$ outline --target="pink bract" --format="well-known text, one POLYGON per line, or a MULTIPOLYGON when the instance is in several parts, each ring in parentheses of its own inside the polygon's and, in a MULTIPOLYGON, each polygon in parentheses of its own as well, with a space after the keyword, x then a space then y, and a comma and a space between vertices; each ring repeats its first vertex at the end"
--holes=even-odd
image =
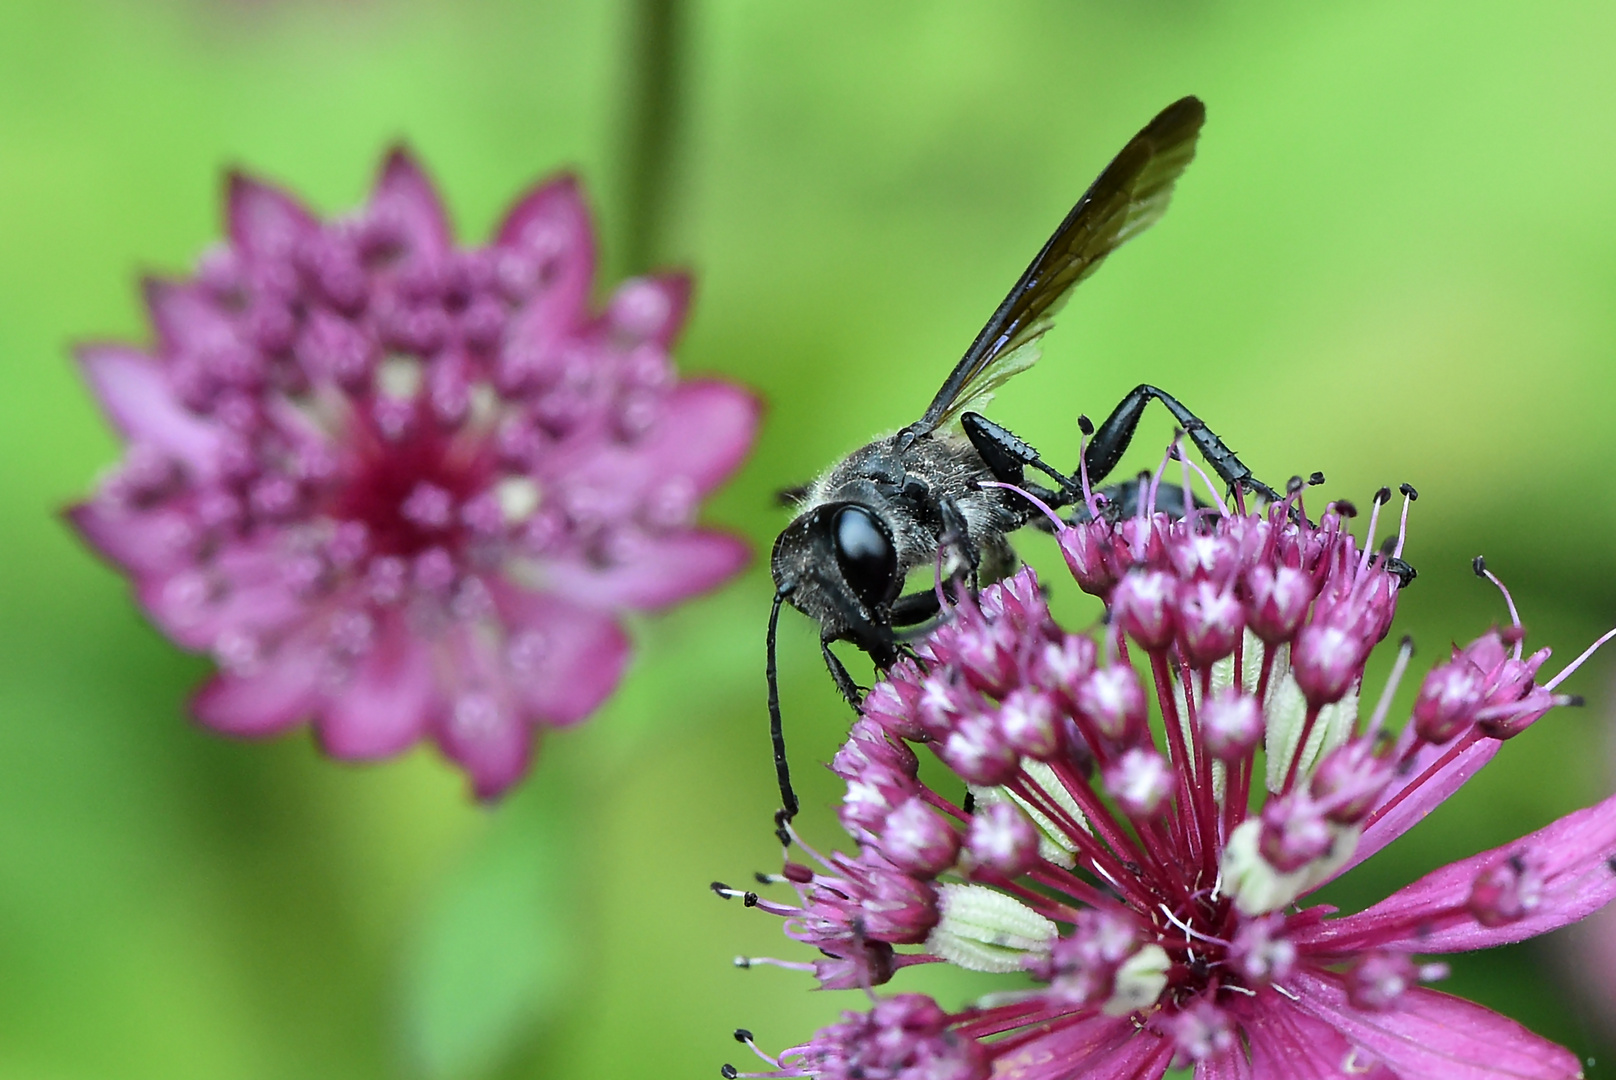
POLYGON ((863 988, 875 1002, 775 1057, 738 1032, 768 1069, 724 1075, 852 1080, 1148 1080, 1190 1066, 1197 1080, 1524 1080, 1565 1080, 1582 1075, 1576 1056, 1485 1008, 1425 987, 1447 969, 1419 957, 1512 943, 1579 920, 1616 897, 1616 796, 1501 847, 1445 866, 1366 910, 1343 917, 1306 897, 1413 826, 1549 708, 1572 703, 1556 687, 1593 649, 1548 681, 1536 681, 1549 650, 1525 655, 1518 620, 1454 651, 1425 677, 1407 723, 1389 724, 1390 704, 1413 651, 1404 640, 1385 688, 1365 693, 1364 663, 1391 626, 1400 589, 1413 575, 1401 558, 1404 530, 1379 547, 1373 534, 1390 491, 1379 492, 1362 542, 1349 533, 1350 504, 1330 503, 1316 526, 1304 515, 1299 481, 1284 502, 1260 512, 1198 510, 1182 521, 1160 514, 1112 520, 1089 498, 1096 519, 1056 529, 1075 579, 1109 608, 1093 634, 1069 634, 1054 622, 1030 569, 969 597, 872 691, 832 768, 848 784, 841 819, 858 853, 818 855, 784 825, 802 856, 769 883, 792 888, 791 900, 714 886, 784 920, 786 935, 820 951, 818 960, 743 959, 808 972, 825 988, 863 988), (1015 985, 951 1014, 921 994, 875 997, 873 990, 918 963, 1021 975, 1015 985), (930 750, 953 775, 919 770, 918 749, 930 750))
POLYGON ((211 653, 221 669, 195 696, 194 713, 211 728, 237 736, 272 736, 308 718, 328 753, 346 759, 384 758, 429 738, 466 771, 478 797, 495 797, 527 773, 538 729, 580 723, 618 684, 630 652, 622 613, 661 608, 725 582, 749 557, 740 539, 694 526, 700 501, 737 467, 752 444, 759 408, 753 395, 727 382, 677 379, 668 351, 684 320, 691 287, 683 276, 640 277, 621 284, 600 311, 591 306, 596 247, 588 210, 573 178, 556 177, 519 198, 487 247, 458 249, 434 186, 404 150, 388 155, 368 204, 348 217, 323 222, 286 192, 236 174, 227 185, 228 242, 204 255, 193 277, 145 284, 156 340, 151 348, 96 343, 77 351, 91 389, 129 445, 123 461, 68 517, 88 543, 129 574, 142 607, 181 647, 211 653))

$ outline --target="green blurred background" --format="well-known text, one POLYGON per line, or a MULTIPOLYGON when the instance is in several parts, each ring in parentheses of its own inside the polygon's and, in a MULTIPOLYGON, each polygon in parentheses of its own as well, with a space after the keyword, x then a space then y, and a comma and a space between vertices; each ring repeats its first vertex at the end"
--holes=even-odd
MULTIPOLYGON (((480 241, 517 191, 557 166, 578 167, 594 194, 610 264, 685 263, 700 277, 681 365, 756 385, 771 403, 757 454, 709 510, 764 551, 783 521, 770 496, 876 433, 914 418, 1024 263, 1111 153, 1160 107, 1189 91, 1209 102, 1203 147, 1166 220, 1081 289, 1036 370, 1003 393, 994 413, 1061 461, 1076 455, 1075 414, 1100 414, 1141 379, 1178 393, 1271 480, 1323 468, 1331 494, 1358 498, 1405 479, 1421 488, 1408 555, 1422 572, 1398 616, 1428 661, 1503 615, 1467 564, 1480 551, 1514 589, 1533 636, 1568 659, 1616 618, 1611 413, 1616 366, 1616 7, 1606 1, 1296 4, 1275 0, 1004 0, 988 3, 698 1, 676 8, 670 107, 643 108, 647 3, 541 4, 508 0, 208 3, 197 0, 15 0, 0 9, 0 915, 0 1077, 713 1077, 741 1023, 778 1049, 859 998, 810 992, 802 976, 729 967, 736 952, 802 957, 770 917, 716 901, 705 884, 776 867, 761 666, 768 587, 762 565, 725 592, 635 628, 641 648, 623 691, 589 727, 547 740, 535 775, 499 808, 470 805, 458 776, 428 752, 364 769, 320 760, 303 733, 269 744, 231 743, 196 730, 181 711, 206 664, 179 654, 144 625, 118 578, 87 555, 54 517, 117 453, 66 356, 71 339, 146 339, 136 271, 183 272, 219 232, 220 170, 236 163, 287 184, 328 213, 359 203, 386 144, 408 139, 441 183, 464 241, 480 241)), ((1334 891, 1342 905, 1366 902, 1445 860, 1508 840, 1606 792, 1611 663, 1600 660, 1571 682, 1591 707, 1547 718, 1425 826, 1334 891)), ((1572 997, 1564 950, 1549 941, 1458 960, 1450 985, 1607 1064, 1602 1018, 1572 997)), ((836 788, 822 769, 845 726, 804 619, 783 627, 783 689, 811 837, 833 843, 836 788)), ((957 1005, 982 984, 927 970, 908 980, 957 1005)), ((1171 427, 1153 412, 1132 464, 1152 464, 1171 427)), ((1023 547, 1048 567, 1047 539, 1023 547)))

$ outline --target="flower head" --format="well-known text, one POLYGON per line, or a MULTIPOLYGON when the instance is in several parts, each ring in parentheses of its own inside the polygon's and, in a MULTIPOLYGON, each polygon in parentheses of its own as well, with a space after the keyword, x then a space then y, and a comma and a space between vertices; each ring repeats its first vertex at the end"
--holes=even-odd
POLYGON ((228 241, 204 256, 192 278, 145 284, 157 341, 150 349, 103 343, 78 350, 90 386, 129 445, 123 461, 69 517, 85 539, 130 575, 142 606, 177 644, 213 655, 221 669, 193 701, 199 719, 223 733, 262 737, 311 718, 326 751, 341 758, 379 758, 430 738, 465 769, 480 797, 497 795, 525 773, 538 727, 572 725, 592 713, 620 679, 629 650, 620 613, 662 607, 723 582, 747 559, 738 539, 693 527, 699 501, 738 465, 753 440, 757 402, 735 385, 676 379, 668 351, 684 319, 689 288, 682 276, 638 278, 621 285, 601 312, 591 306, 595 246, 587 209, 572 178, 552 179, 518 200, 487 247, 458 249, 433 185, 404 151, 388 156, 369 202, 350 217, 321 222, 288 194, 236 174, 228 182, 228 241))
POLYGON ((913 993, 883 999, 767 1062, 766 1077, 1160 1078, 1170 1067, 1194 1067, 1196 1077, 1580 1077, 1576 1057, 1482 1007, 1425 988, 1447 969, 1418 957, 1518 941, 1579 919, 1616 895, 1616 799, 1573 814, 1507 846, 1448 865, 1364 911, 1342 918, 1305 897, 1399 836, 1461 785, 1511 736, 1566 699, 1555 687, 1579 661, 1543 685, 1535 680, 1549 650, 1524 656, 1518 620, 1459 649, 1425 678, 1408 723, 1394 731, 1386 717, 1413 650, 1405 639, 1374 709, 1360 710, 1366 660, 1388 631, 1408 568, 1400 561, 1404 529, 1380 549, 1372 543, 1383 491, 1362 544, 1347 530, 1351 507, 1335 502, 1311 525, 1297 483, 1285 501, 1258 513, 1201 510, 1180 521, 1161 514, 1057 527, 1076 580, 1108 603, 1108 618, 1092 638, 1058 628, 1029 569, 960 602, 951 617, 875 688, 835 769, 849 784, 843 815, 860 851, 789 866, 795 904, 748 896, 829 958, 808 967, 825 986, 874 988, 908 965, 931 962, 1031 976, 1036 988, 996 994, 954 1014, 913 993), (929 785, 914 766, 913 745, 930 748, 960 783, 929 785))

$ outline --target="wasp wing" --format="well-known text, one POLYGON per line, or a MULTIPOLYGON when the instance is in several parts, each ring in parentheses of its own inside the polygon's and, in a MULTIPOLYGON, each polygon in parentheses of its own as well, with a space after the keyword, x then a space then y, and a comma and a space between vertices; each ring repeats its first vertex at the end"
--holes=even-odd
POLYGON ((1190 95, 1170 105, 1133 137, 1078 201, 988 321, 920 419, 908 429, 916 437, 944 425, 969 408, 982 406, 1000 384, 1035 363, 1041 338, 1051 325, 1053 316, 1075 286, 1095 270, 1109 253, 1159 219, 1166 210, 1174 183, 1193 158, 1205 111, 1202 102, 1190 95))

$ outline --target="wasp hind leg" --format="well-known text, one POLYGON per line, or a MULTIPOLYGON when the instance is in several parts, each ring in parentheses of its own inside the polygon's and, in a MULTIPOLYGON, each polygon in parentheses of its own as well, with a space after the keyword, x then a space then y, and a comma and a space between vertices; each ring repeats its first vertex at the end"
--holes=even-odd
POLYGON ((1240 488, 1257 493, 1271 501, 1278 501, 1279 496, 1272 488, 1258 480, 1229 447, 1201 420, 1171 395, 1151 385, 1141 383, 1124 398, 1095 432, 1084 454, 1085 464, 1090 482, 1097 484, 1113 470, 1132 439, 1145 406, 1152 399, 1159 401, 1168 409, 1214 471, 1233 490, 1240 488))

